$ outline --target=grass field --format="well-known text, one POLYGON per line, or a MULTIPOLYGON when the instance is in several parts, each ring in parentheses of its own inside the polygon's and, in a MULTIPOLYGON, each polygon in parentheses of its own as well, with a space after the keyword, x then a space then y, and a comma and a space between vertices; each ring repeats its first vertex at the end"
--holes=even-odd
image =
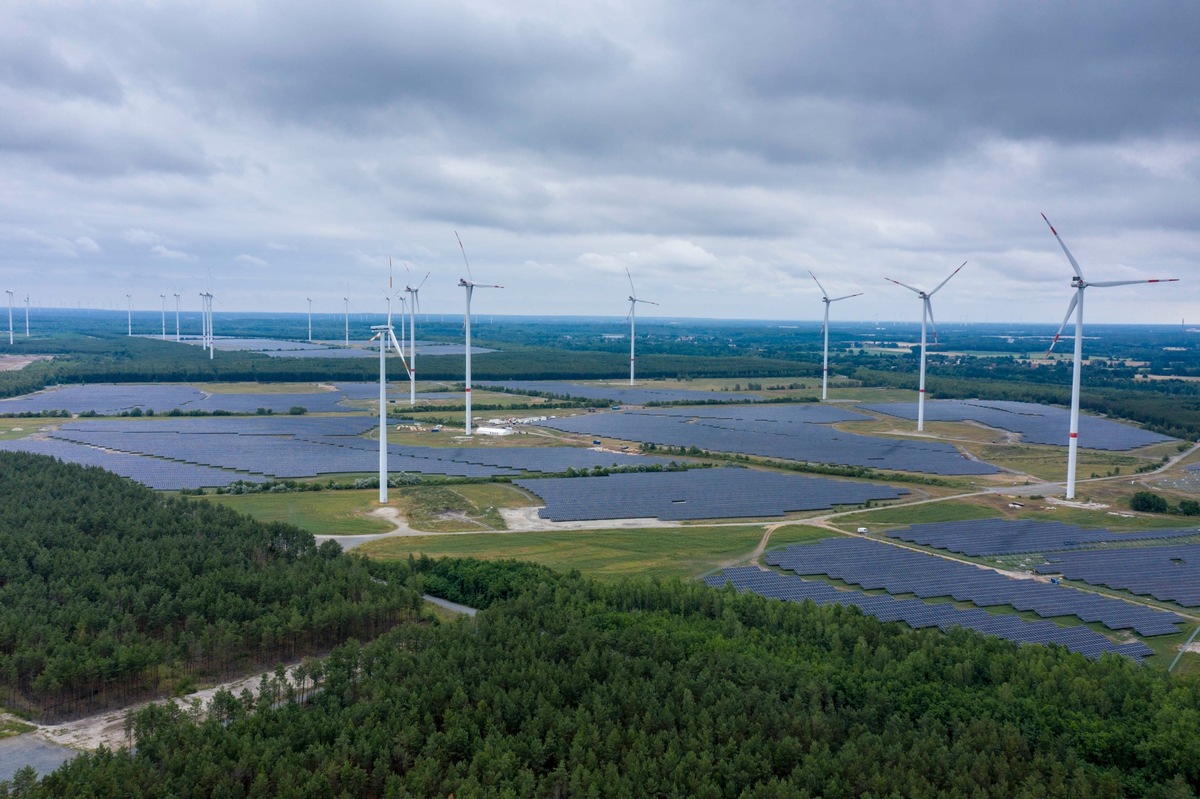
POLYGON ((763 526, 734 526, 730 527, 693 527, 521 533, 391 538, 364 544, 358 551, 383 559, 406 557, 410 554, 426 554, 430 556, 464 556, 492 559, 512 558, 537 562, 558 570, 577 569, 587 576, 606 579, 645 575, 660 577, 695 577, 712 569, 721 563, 741 558, 756 548, 764 532, 763 526))
POLYGON ((11 418, 7 419, 0 419, 0 440, 22 439, 40 431, 45 427, 59 424, 66 420, 50 420, 30 418, 11 418))
POLYGON ((393 528, 392 523, 364 515, 377 506, 378 493, 375 489, 356 491, 293 492, 274 494, 214 495, 206 497, 209 501, 223 504, 262 521, 290 523, 316 535, 363 535, 387 532, 393 528))
POLYGON ((991 501, 952 500, 864 511, 832 520, 836 526, 849 530, 854 530, 861 526, 871 528, 879 526, 902 526, 915 524, 996 518, 1004 515, 996 506, 997 498, 987 498, 991 501))
MULTIPOLYGON (((316 535, 371 535, 390 531, 394 526, 388 521, 367 515, 379 507, 377 489, 225 495, 209 495, 207 499, 223 504, 260 520, 291 523, 316 535)), ((526 506, 534 502, 529 495, 509 484, 488 483, 444 486, 415 486, 389 489, 390 506, 400 510, 413 528, 433 532, 450 532, 506 529, 498 508, 526 506)))

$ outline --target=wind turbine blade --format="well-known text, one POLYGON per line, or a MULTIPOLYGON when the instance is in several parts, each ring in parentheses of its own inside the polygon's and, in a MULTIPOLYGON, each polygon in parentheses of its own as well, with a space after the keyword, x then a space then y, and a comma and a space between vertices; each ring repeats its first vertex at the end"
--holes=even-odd
POLYGON ((809 273, 818 286, 821 292, 824 299, 828 300, 828 294, 814 274, 809 269, 809 273))
POLYGON ((1110 281, 1089 282, 1087 287, 1108 287, 1139 284, 1152 283, 1178 282, 1178 279, 1140 279, 1142 280, 1110 281))
POLYGON ((965 261, 957 268, 931 292, 929 292, 929 296, 931 296, 939 290, 965 266, 967 262, 965 261))
POLYGON ((427 280, 431 273, 432 272, 428 272, 424 277, 420 283, 416 288, 418 292, 427 280))
POLYGON ((1082 272, 1077 262, 1057 232, 1043 212, 1042 214, 1043 218, 1046 222, 1052 233, 1060 245, 1076 274, 1081 280, 1084 279, 1082 272))
POLYGON ((1050 346, 1047 351, 1047 357, 1048 357, 1061 337, 1061 335, 1077 305, 1079 297, 1078 290, 1072 297, 1062 324, 1056 333, 1050 346))
POLYGON ((401 361, 405 369, 406 373, 411 373, 411 371, 404 355, 403 349, 398 342, 394 334, 393 330, 389 328, 387 332, 389 341, 391 345, 395 350, 401 361))
POLYGON ((473 283, 473 278, 463 244, 456 230, 455 235, 460 247, 468 273, 468 277, 473 283))
POLYGON ((634 298, 633 301, 636 302, 658 306, 659 303, 638 298, 634 298))
POLYGON ((922 291, 909 285, 893 279, 885 277, 884 279, 908 289, 919 295, 924 293, 922 291))
POLYGON ((631 287, 631 294, 633 298, 636 298, 636 290, 634 286, 631 275, 627 267, 625 267, 626 274, 631 287))
POLYGON ((834 298, 827 300, 830 302, 835 302, 853 297, 862 296, 863 292, 853 293, 855 294, 846 295, 834 298))
POLYGON ((925 309, 929 319, 931 329, 933 333, 935 347, 939 344, 938 336, 934 319, 931 302, 928 295, 924 300, 925 309))

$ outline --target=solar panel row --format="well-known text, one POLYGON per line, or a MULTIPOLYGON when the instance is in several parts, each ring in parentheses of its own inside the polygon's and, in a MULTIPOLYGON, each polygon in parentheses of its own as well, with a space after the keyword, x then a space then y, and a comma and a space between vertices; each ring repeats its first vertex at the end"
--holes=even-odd
POLYGON ((1113 630, 1132 629, 1144 636, 1175 634, 1183 618, 1176 614, 1062 586, 1056 586, 1034 580, 1009 578, 991 570, 864 539, 837 538, 787 548, 767 555, 767 563, 804 575, 825 575, 869 590, 882 589, 891 594, 913 594, 920 598, 948 597, 982 607, 1011 606, 1020 611, 1031 611, 1044 618, 1073 615, 1088 623, 1098 622, 1113 630))
POLYGON ((1046 565, 1038 567, 1039 572, 1049 574, 1060 573, 1067 578, 1152 597, 1161 601, 1172 601, 1186 607, 1200 607, 1200 544, 1137 547, 1114 550, 1067 552, 1048 557, 1046 565))
POLYGON ((622 404, 643 405, 650 402, 664 403, 685 402, 750 402, 761 399, 758 395, 738 393, 695 390, 621 386, 617 385, 585 385, 562 381, 492 381, 486 385, 518 391, 546 393, 577 398, 600 399, 622 404))
POLYGON ((126 453, 107 451, 84 445, 55 439, 37 440, 26 439, 14 441, 0 441, 0 450, 21 451, 52 456, 66 462, 103 468, 158 490, 177 490, 200 487, 222 487, 238 481, 262 482, 261 476, 181 462, 126 453))
MULTIPOLYGON (((63 386, 0 401, 0 414, 65 410, 75 414, 92 411, 101 415, 116 415, 123 412, 152 409, 161 414, 172 410, 239 413, 253 413, 262 408, 284 414, 296 405, 314 413, 345 412, 353 409, 339 404, 350 397, 341 390, 286 394, 260 393, 208 393, 195 386, 166 384, 132 385, 97 384, 63 386)), ((369 398, 378 397, 377 384, 362 384, 371 387, 369 398)))
MULTIPOLYGON (((974 421, 993 428, 1019 433, 1025 442, 1064 446, 1068 443, 1069 413, 1066 409, 1037 404, 1007 401, 957 400, 932 400, 925 403, 925 419, 932 421, 974 421)), ((1169 437, 1103 418, 1081 415, 1079 422, 1079 445, 1094 449, 1121 451, 1173 440, 1169 437)), ((916 420, 918 403, 881 403, 861 406, 867 409, 902 418, 916 420)))
POLYGON ((714 468, 680 472, 634 473, 567 479, 527 479, 515 481, 518 485, 542 498, 547 506, 539 511, 541 518, 562 521, 627 518, 658 518, 664 520, 773 517, 796 511, 824 509, 839 505, 898 498, 908 491, 891 487, 738 468, 714 468))
POLYGON ((886 532, 887 536, 922 545, 975 557, 1064 550, 1092 544, 1109 544, 1186 537, 1200 535, 1200 528, 1139 531, 1135 533, 1116 533, 1101 529, 1086 529, 1063 523, 1027 520, 987 519, 965 521, 919 524, 903 529, 886 532))
POLYGON ((1139 662, 1154 651, 1142 642, 1117 644, 1085 627, 1060 627, 1048 621, 1025 621, 1013 615, 994 615, 980 609, 960 610, 949 604, 932 605, 916 600, 900 600, 884 595, 869 595, 859 591, 836 589, 825 583, 810 581, 753 567, 730 568, 706 578, 708 584, 716 588, 730 583, 736 590, 752 592, 765 597, 798 602, 811 600, 820 605, 833 604, 852 606, 883 621, 901 621, 916 629, 936 626, 943 630, 962 627, 1018 643, 1057 644, 1094 659, 1106 652, 1122 655, 1139 662))
POLYGON ((661 409, 597 413, 549 420, 540 424, 554 429, 672 446, 695 447, 711 451, 730 452, 799 461, 890 469, 931 474, 962 475, 995 473, 998 468, 969 458, 948 444, 922 440, 898 440, 860 435, 835 429, 829 423, 865 419, 863 415, 816 404, 806 405, 661 409))

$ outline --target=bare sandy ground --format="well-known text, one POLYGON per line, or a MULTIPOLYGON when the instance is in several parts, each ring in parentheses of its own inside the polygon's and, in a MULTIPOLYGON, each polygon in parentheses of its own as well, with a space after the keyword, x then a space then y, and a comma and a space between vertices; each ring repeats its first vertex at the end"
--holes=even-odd
MULTIPOLYGON (((79 750, 96 750, 102 745, 114 750, 129 744, 125 725, 127 716, 152 702, 145 702, 121 709, 56 725, 39 725, 32 735, 45 741, 79 750)), ((236 695, 246 688, 255 693, 262 677, 261 673, 191 693, 185 697, 166 700, 154 700, 160 702, 170 701, 182 708, 195 708, 197 712, 203 712, 217 692, 224 687, 236 695)), ((298 663, 294 663, 287 666, 289 677, 298 663)))
POLYGON ((7 354, 5 355, 0 355, 0 371, 13 371, 22 369, 32 363, 39 360, 48 360, 53 356, 43 355, 15 355, 7 354))

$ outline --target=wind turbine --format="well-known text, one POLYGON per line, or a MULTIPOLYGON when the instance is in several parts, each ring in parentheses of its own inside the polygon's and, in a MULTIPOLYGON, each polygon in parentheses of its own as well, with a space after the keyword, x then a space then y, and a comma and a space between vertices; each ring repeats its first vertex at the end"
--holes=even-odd
POLYGON ((931 307, 931 297, 938 291, 966 265, 965 261, 934 289, 928 292, 889 278, 885 279, 912 291, 921 298, 923 306, 919 376, 918 414, 917 431, 923 431, 925 394, 926 352, 927 347, 926 324, 933 328, 935 343, 937 343, 937 335, 931 307))
POLYGON ((161 336, 162 340, 166 341, 165 314, 165 302, 166 294, 160 294, 161 306, 161 336))
POLYGON ((8 312, 9 322, 9 340, 10 346, 14 345, 13 318, 13 302, 14 292, 11 290, 5 290, 8 296, 9 314, 8 312))
POLYGON ((466 299, 465 332, 465 435, 472 435, 471 373, 471 300, 474 288, 478 287, 487 288, 503 288, 502 286, 491 284, 477 284, 473 282, 473 278, 461 239, 455 231, 468 273, 468 278, 461 278, 458 285, 464 287, 466 299))
POLYGON ((388 502, 387 423, 387 402, 386 357, 389 347, 394 347, 407 371, 408 366, 404 359, 403 351, 396 339, 393 329, 390 324, 370 328, 376 333, 372 340, 378 339, 380 343, 379 412, 380 425, 379 442, 379 502, 384 505, 388 502))
POLYGON ((861 292, 834 298, 830 298, 819 281, 810 270, 810 274, 820 289, 824 305, 824 318, 822 328, 824 336, 823 353, 824 351, 823 362, 822 402, 827 399, 828 369, 829 327, 829 307, 831 303, 862 295, 861 292))
POLYGON ((132 336, 131 317, 131 295, 127 293, 127 336, 132 336))
POLYGON ((211 292, 203 292, 199 295, 202 299, 202 345, 207 347, 209 351, 210 361, 214 356, 213 314, 212 309, 213 296, 211 292))
MULTIPOLYGON (((410 378, 410 405, 415 405, 415 385, 416 363, 415 338, 415 319, 417 310, 419 306, 419 290, 430 275, 429 271, 415 289, 410 283, 406 283, 405 292, 410 293, 409 311, 410 315, 409 334, 409 360, 408 367, 410 378)), ((411 271, 405 263, 406 272, 408 271, 411 279, 411 271)))
POLYGON ((1043 212, 1043 217, 1059 244, 1075 272, 1071 285, 1076 291, 1070 302, 1065 317, 1048 350, 1047 357, 1053 349, 1073 312, 1076 314, 1070 421, 1066 499, 1074 499, 1077 457, 1082 357, 1084 292, 1087 287, 1110 287, 1146 283, 1177 282, 1179 279, 1150 279, 1115 281, 1087 282, 1078 264, 1043 212))
POLYGON ((630 323, 630 386, 634 385, 635 373, 635 318, 636 304, 640 302, 644 304, 658 305, 658 303, 641 299, 636 296, 636 291, 631 276, 627 267, 625 269, 631 288, 631 293, 628 298, 630 302, 630 308, 628 316, 630 323))
POLYGON ((174 293, 173 295, 176 301, 175 318, 175 324, 176 332, 175 339, 177 343, 181 340, 180 333, 180 293, 174 293))

